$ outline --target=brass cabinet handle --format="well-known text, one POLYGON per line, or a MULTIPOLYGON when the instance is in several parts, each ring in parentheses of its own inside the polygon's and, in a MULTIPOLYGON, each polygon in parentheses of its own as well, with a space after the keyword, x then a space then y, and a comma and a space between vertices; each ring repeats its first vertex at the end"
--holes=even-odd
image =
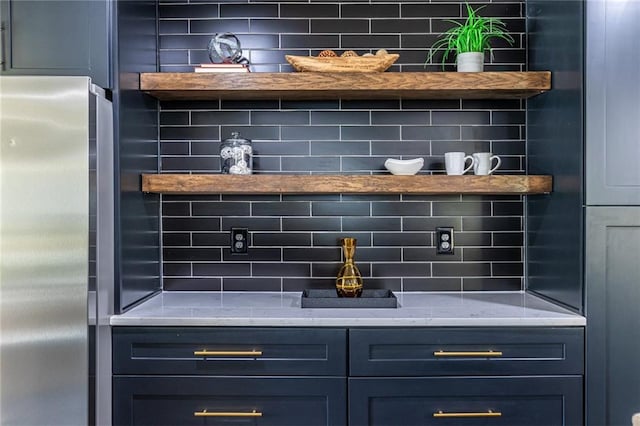
POLYGON ((442 350, 433 352, 433 356, 448 357, 499 357, 504 354, 500 351, 462 351, 458 352, 454 351, 443 351, 442 350))
POLYGON ((216 351, 203 350, 199 351, 194 351, 194 356, 251 356, 253 357, 262 356, 262 351, 253 350, 249 351, 216 351))
POLYGON ((193 413, 194 417, 261 417, 263 412, 258 412, 254 410, 250 412, 210 412, 205 409, 201 411, 197 411, 193 413))
POLYGON ((489 410, 485 412, 446 412, 440 411, 433 413, 433 417, 438 418, 458 418, 481 417, 498 417, 502 416, 502 412, 496 412, 489 410))

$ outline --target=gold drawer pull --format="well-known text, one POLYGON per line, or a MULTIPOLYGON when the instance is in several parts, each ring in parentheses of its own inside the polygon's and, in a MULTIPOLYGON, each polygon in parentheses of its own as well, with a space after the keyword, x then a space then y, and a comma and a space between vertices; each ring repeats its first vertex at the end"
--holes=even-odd
POLYGON ((255 409, 251 412, 210 412, 206 410, 194 412, 194 417, 261 417, 263 412, 257 412, 255 409))
POLYGON ((504 354, 500 351, 484 351, 468 352, 464 352, 444 351, 440 350, 433 353, 434 356, 447 357, 499 357, 504 354))
POLYGON ((458 418, 479 417, 498 417, 502 416, 502 412, 495 412, 491 410, 486 411, 488 412, 444 412, 440 411, 433 413, 433 417, 438 418, 458 418))
POLYGON ((194 356, 248 356, 253 357, 262 356, 262 351, 253 350, 251 351, 214 351, 203 350, 199 351, 194 351, 194 356))

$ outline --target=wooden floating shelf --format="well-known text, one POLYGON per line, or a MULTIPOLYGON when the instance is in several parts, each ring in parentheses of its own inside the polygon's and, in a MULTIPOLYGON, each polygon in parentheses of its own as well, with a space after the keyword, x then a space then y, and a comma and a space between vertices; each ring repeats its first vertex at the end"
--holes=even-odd
POLYGON ((229 99, 237 100, 280 99, 294 100, 307 99, 463 99, 516 99, 527 98, 551 90, 551 73, 547 71, 529 72, 489 72, 469 73, 447 72, 401 72, 337 73, 301 72, 277 73, 140 73, 140 89, 161 100, 196 100, 229 99))
POLYGON ((466 175, 462 176, 430 175, 401 176, 395 175, 279 175, 275 174, 249 175, 205 174, 142 174, 142 192, 173 194, 332 194, 339 193, 362 194, 540 194, 552 192, 552 177, 540 175, 500 175, 482 176, 466 175))

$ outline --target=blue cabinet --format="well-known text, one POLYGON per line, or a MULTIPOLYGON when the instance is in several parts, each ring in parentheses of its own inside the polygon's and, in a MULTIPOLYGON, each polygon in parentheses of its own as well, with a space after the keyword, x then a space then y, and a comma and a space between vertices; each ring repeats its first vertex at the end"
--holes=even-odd
POLYGON ((113 348, 114 396, 113 401, 114 425, 235 425, 240 424, 286 426, 341 426, 347 423, 346 353, 347 347, 347 333, 345 329, 309 328, 117 327, 113 331, 113 348))
POLYGON ((94 83, 105 88, 112 88, 112 82, 110 73, 111 53, 110 49, 111 13, 111 0, 74 1, 70 0, 0 0, 0 22, 2 26, 0 51, 1 72, 5 74, 24 75, 85 75, 91 77, 94 83))
POLYGON ((495 425, 524 426, 583 425, 584 330, 580 327, 521 327, 517 328, 487 327, 459 328, 437 328, 351 329, 349 333, 349 422, 350 426, 429 425, 495 425))
POLYGON ((328 328, 140 327, 116 327, 113 332, 114 352, 114 425, 162 425, 217 424, 370 426, 451 425, 496 425, 524 426, 582 425, 583 418, 584 331, 582 327, 546 327, 328 328))

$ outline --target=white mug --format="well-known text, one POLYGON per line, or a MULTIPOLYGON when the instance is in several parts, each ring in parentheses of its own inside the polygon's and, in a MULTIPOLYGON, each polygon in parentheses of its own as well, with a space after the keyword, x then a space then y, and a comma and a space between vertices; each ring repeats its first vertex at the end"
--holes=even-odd
POLYGON ((501 161, 500 157, 496 156, 489 152, 481 152, 473 154, 474 162, 474 175, 489 175, 499 168, 501 161), (496 164, 493 168, 491 167, 493 160, 497 160, 496 164))
POLYGON ((473 157, 469 155, 465 156, 465 152, 446 152, 445 155, 445 166, 447 175, 462 175, 470 170, 474 165, 474 161, 473 157), (471 164, 465 168, 467 160, 471 160, 471 164))

